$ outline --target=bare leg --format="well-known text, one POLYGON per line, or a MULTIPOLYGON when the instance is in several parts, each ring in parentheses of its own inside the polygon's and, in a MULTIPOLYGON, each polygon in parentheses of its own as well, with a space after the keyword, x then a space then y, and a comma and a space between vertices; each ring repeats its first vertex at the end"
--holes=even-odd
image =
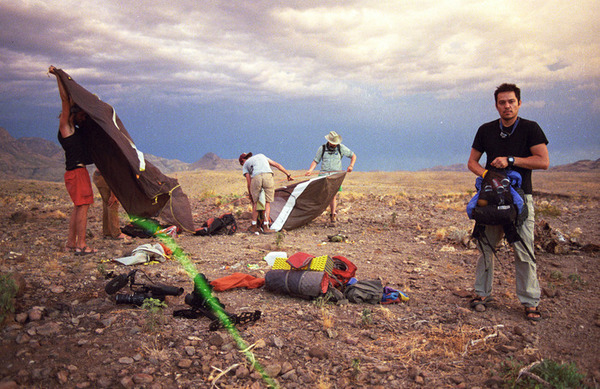
POLYGON ((336 221, 337 209, 337 193, 333 198, 330 204, 330 208, 331 212, 330 219, 333 223, 334 222, 336 221))
POLYGON ((265 218, 265 223, 270 224, 270 202, 265 202, 265 212, 264 210, 265 218))
POLYGON ((77 239, 77 247, 81 249, 86 248, 86 242, 85 240, 87 228, 87 216, 89 208, 89 205, 82 205, 80 206, 76 206, 74 211, 75 225, 75 232, 77 239))
POLYGON ((252 205, 252 221, 255 222, 257 221, 258 216, 257 203, 253 202, 252 205))
POLYGON ((78 247, 77 244, 77 239, 76 220, 77 208, 78 207, 74 206, 69 219, 68 238, 68 239, 66 244, 67 248, 74 248, 78 247))

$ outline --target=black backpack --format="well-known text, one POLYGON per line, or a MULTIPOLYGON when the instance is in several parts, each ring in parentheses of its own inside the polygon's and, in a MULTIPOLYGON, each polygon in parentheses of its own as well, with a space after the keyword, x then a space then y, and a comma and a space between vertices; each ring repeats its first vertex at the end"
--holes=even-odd
MULTIPOLYGON (((517 228, 522 225, 528 216, 528 208, 524 201, 525 195, 520 186, 521 180, 520 174, 514 171, 508 171, 504 169, 489 169, 483 179, 478 178, 476 185, 478 192, 471 200, 467 207, 467 212, 470 218, 476 221, 472 236, 482 244, 490 245, 485 234, 485 225, 502 225, 506 239, 510 243, 520 242, 535 263, 535 258, 518 233, 517 228)), ((491 249, 495 252, 495 248, 491 249)))
MULTIPOLYGON (((337 145, 336 145, 335 149, 339 155, 340 159, 342 159, 342 157, 341 148, 339 144, 337 145)), ((322 149, 321 160, 322 160, 326 150, 327 150, 327 148, 328 144, 324 144, 323 146, 322 144, 322 149)))
POLYGON ((132 237, 145 238, 150 238, 154 236, 155 232, 164 227, 160 225, 158 220, 150 218, 151 219, 147 219, 134 216, 130 216, 131 222, 123 227, 120 228, 121 232, 127 235, 132 237), (151 225, 155 226, 153 231, 148 230, 146 226, 151 225), (140 223, 141 220, 144 223, 140 223))
POLYGON ((217 217, 208 219, 207 221, 203 223, 201 228, 197 229, 194 235, 205 236, 210 236, 219 234, 232 235, 237 231, 237 224, 234 217, 231 213, 227 213, 217 217))
POLYGON ((520 176, 517 172, 512 172, 510 177, 505 169, 489 169, 482 181, 478 193, 474 199, 476 203, 471 205, 472 209, 470 217, 478 223, 485 225, 507 225, 514 224, 519 227, 527 218, 528 212, 527 207, 524 202, 524 193, 518 183, 520 183, 520 176))

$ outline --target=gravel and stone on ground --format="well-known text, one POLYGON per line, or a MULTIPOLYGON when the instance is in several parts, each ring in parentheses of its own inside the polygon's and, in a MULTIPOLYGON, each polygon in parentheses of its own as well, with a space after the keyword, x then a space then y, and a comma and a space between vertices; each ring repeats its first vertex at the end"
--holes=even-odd
POLYGON ((231 210, 236 216, 240 230, 232 236, 201 237, 183 233, 175 239, 197 270, 212 280, 237 272, 263 278, 269 268, 263 257, 271 251, 302 252, 318 255, 343 255, 357 265, 358 280, 380 279, 384 285, 403 291, 410 299, 400 304, 383 305, 332 303, 323 298, 311 300, 276 294, 263 289, 239 288, 214 294, 230 313, 262 311, 259 321, 238 325, 236 333, 209 330, 209 318, 186 319, 172 316, 175 310, 187 309, 184 296, 194 290, 189 274, 175 258, 145 265, 123 266, 111 260, 129 255, 134 248, 158 239, 105 240, 101 236, 101 201, 91 207, 88 226, 89 244, 99 252, 82 257, 63 250, 71 205, 62 183, 0 180, 0 273, 10 274, 20 287, 14 302, 15 310, 0 327, 0 389, 32 387, 123 388, 265 388, 271 381, 284 388, 400 388, 446 387, 465 388, 504 387, 511 366, 523 367, 547 358, 562 363, 575 362, 589 387, 597 387, 600 380, 600 331, 598 246, 599 242, 598 181, 585 192, 571 193, 569 186, 549 174, 539 178, 540 192, 536 193, 536 250, 539 278, 543 289, 541 322, 528 322, 515 295, 513 259, 510 246, 500 246, 495 268, 494 303, 482 312, 469 309, 477 252, 470 235, 472 226, 463 209, 473 192, 462 187, 407 189, 401 183, 376 192, 379 184, 364 173, 348 179, 340 196, 338 223, 331 224, 326 213, 302 228, 271 235, 256 235, 243 232, 249 225, 247 200, 230 201, 230 197, 188 193, 197 224, 231 210), (185 288, 181 296, 166 296, 164 308, 155 310, 118 304, 103 290, 109 279, 137 268, 136 280, 185 288), (332 243, 327 237, 338 234, 348 238, 332 243), (260 366, 252 365, 249 354, 260 366))

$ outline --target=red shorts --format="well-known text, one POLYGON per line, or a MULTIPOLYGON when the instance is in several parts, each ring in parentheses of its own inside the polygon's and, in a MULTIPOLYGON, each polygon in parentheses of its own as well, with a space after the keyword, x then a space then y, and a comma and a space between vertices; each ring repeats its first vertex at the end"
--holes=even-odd
POLYGON ((64 175, 64 179, 67 190, 75 206, 88 205, 93 204, 93 191, 89 174, 86 168, 77 168, 73 170, 66 171, 64 175))

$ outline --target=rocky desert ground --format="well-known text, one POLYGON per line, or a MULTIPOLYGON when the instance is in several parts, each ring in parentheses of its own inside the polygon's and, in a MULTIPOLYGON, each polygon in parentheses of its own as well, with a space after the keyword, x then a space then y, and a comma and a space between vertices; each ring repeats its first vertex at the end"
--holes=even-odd
MULTIPOLYGON (((0 273, 20 286, 16 298, 2 301, 2 308, 13 308, 0 328, 0 388, 262 388, 270 386, 285 388, 462 388, 544 387, 532 367, 545 360, 572 367, 584 376, 576 387, 600 387, 600 335, 599 198, 599 172, 535 172, 534 181, 538 238, 536 248, 539 278, 543 289, 541 322, 528 322, 514 293, 514 270, 510 246, 502 245, 498 252, 494 289, 495 304, 482 313, 469 309, 477 251, 469 237, 473 224, 465 215, 465 206, 473 193, 474 176, 465 172, 356 172, 348 175, 341 191, 339 221, 332 226, 325 214, 302 228, 273 235, 247 234, 249 202, 244 197, 245 184, 239 172, 200 171, 175 174, 189 197, 198 226, 207 218, 233 211, 240 231, 231 236, 201 237, 183 233, 174 239, 196 269, 211 281, 237 272, 263 278, 269 268, 263 257, 271 251, 304 252, 316 255, 343 255, 357 265, 358 280, 381 279, 382 283, 404 292, 410 300, 392 305, 335 304, 324 298, 310 300, 275 294, 262 288, 239 288, 214 294, 231 313, 262 311, 258 321, 239 325, 236 331, 210 331, 208 318, 187 319, 173 317, 173 311, 188 308, 183 297, 194 289, 188 273, 175 257, 163 263, 123 266, 111 260, 128 255, 135 247, 158 240, 135 238, 127 242, 102 239, 100 196, 90 211, 88 227, 89 245, 99 250, 95 255, 77 256, 63 250, 71 204, 62 183, 22 180, 0 180, 0 273), (103 289, 112 276, 126 273, 138 268, 138 281, 159 283, 184 288, 184 295, 166 297, 166 307, 151 309, 116 303, 103 289), (339 233, 348 239, 332 243, 327 237, 339 233)), ((9 294, 3 283, 2 298, 9 294)))

